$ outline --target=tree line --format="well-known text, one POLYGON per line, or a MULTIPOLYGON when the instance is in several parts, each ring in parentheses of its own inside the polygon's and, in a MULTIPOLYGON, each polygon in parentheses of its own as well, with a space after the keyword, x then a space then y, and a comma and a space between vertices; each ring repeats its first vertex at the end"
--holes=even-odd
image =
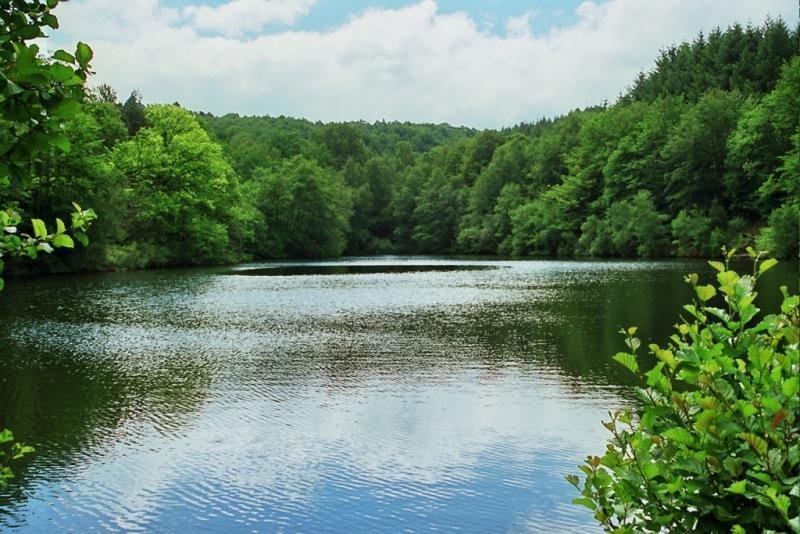
POLYGON ((501 130, 479 130, 444 125, 379 122, 322 123, 284 117, 215 116, 186 110, 178 104, 145 105, 136 91, 122 103, 108 85, 94 89, 64 125, 70 151, 51 149, 26 162, 26 184, 0 183, 0 204, 49 221, 70 212, 73 199, 96 210, 101 220, 93 229, 91 248, 52 256, 36 266, 51 270, 93 270, 221 263, 260 258, 337 256, 343 254, 414 253, 588 256, 715 256, 721 246, 753 242, 779 256, 797 256, 800 188, 800 32, 779 20, 768 20, 760 26, 733 26, 662 51, 652 71, 641 74, 613 105, 597 106, 501 130))

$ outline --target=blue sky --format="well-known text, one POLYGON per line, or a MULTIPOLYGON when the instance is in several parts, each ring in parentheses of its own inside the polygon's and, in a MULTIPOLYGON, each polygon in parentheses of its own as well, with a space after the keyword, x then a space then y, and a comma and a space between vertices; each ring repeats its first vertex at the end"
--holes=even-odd
MULTIPOLYGON (((439 0, 437 4, 441 13, 466 12, 475 20, 480 22, 485 30, 498 34, 504 30, 504 23, 509 18, 532 12, 531 27, 534 32, 545 32, 551 28, 573 23, 577 20, 575 10, 581 2, 580 0, 439 0)), ((302 16, 292 25, 293 29, 302 30, 324 31, 338 26, 369 8, 397 9, 416 2, 406 0, 387 0, 367 2, 360 0, 319 0, 308 14, 302 16)), ((191 0, 168 0, 163 4, 175 7, 201 4, 215 6, 223 4, 228 0, 209 0, 198 2, 191 0)), ((269 26, 270 31, 279 30, 287 25, 274 24, 269 26)))
POLYGON ((78 40, 89 43, 95 51, 93 84, 109 83, 123 99, 136 88, 147 102, 178 102, 191 109, 221 114, 284 115, 324 121, 365 120, 440 122, 478 127, 504 127, 608 101, 613 102, 642 70, 650 69, 660 49, 734 22, 761 24, 767 16, 781 17, 791 25, 797 24, 797 0, 382 0, 376 3, 351 0, 71 0, 55 10, 62 26, 47 45, 69 48, 78 40))

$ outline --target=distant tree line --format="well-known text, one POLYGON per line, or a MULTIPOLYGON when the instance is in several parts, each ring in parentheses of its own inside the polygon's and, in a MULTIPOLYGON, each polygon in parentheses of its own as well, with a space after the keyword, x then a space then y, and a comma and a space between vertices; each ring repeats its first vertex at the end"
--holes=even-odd
POLYGON ((137 91, 121 103, 110 86, 97 87, 67 124, 70 152, 48 150, 29 163, 30 180, 21 188, 0 182, 0 204, 48 220, 70 211, 72 200, 94 208, 100 217, 90 249, 50 257, 42 264, 49 270, 88 270, 221 263, 256 258, 309 257, 383 253, 488 254, 583 256, 715 256, 721 246, 752 241, 780 256, 797 256, 800 219, 800 34, 779 20, 768 20, 761 26, 733 26, 662 51, 652 71, 641 74, 614 105, 593 107, 499 131, 392 122, 316 123, 300 119, 193 113, 176 105, 144 105, 137 91))

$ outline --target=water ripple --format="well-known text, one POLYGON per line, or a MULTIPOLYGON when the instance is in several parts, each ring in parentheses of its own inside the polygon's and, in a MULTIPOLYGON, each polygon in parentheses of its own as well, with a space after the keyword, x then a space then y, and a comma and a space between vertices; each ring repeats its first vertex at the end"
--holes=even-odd
POLYGON ((39 531, 309 531, 313 532, 494 531, 574 532, 594 529, 590 516, 569 503, 575 494, 563 479, 587 454, 601 450, 606 437, 599 422, 608 410, 627 403, 629 380, 607 360, 619 347, 615 331, 620 325, 639 324, 644 340, 665 336, 663 316, 672 317, 685 298, 680 274, 694 265, 674 262, 491 262, 492 270, 464 270, 453 260, 432 258, 386 259, 331 262, 251 264, 246 269, 281 269, 296 276, 228 276, 242 270, 197 270, 31 279, 8 285, 7 308, 0 310, 0 413, 7 414, 1 422, 39 450, 19 471, 19 478, 0 495, 0 528, 39 531))

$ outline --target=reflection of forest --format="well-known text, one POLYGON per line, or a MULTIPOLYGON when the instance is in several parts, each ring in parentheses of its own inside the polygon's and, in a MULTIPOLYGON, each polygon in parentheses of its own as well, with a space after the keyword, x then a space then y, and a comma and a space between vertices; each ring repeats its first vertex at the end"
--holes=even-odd
MULTIPOLYGON (((82 459, 100 456, 118 443, 139 443, 142 439, 138 430, 149 425, 162 434, 178 433, 190 421, 207 396, 212 380, 210 362, 200 354, 188 354, 173 350, 147 353, 139 350, 137 337, 115 336, 121 330, 113 325, 122 318, 121 301, 140 290, 139 298, 158 293, 158 284, 144 292, 134 284, 122 289, 104 276, 75 276, 57 280, 52 277, 20 279, 4 294, 4 305, 0 312, 0 354, 0 426, 12 428, 18 438, 36 447, 37 451, 17 472, 17 482, 7 488, 15 500, 25 496, 26 478, 37 478, 42 471, 49 477, 75 478, 86 464, 82 459)), ((131 318, 135 322, 136 312, 132 305, 131 318)), ((191 298, 192 292, 187 290, 185 298, 191 298)), ((0 502, 10 496, 0 494, 0 502)))

